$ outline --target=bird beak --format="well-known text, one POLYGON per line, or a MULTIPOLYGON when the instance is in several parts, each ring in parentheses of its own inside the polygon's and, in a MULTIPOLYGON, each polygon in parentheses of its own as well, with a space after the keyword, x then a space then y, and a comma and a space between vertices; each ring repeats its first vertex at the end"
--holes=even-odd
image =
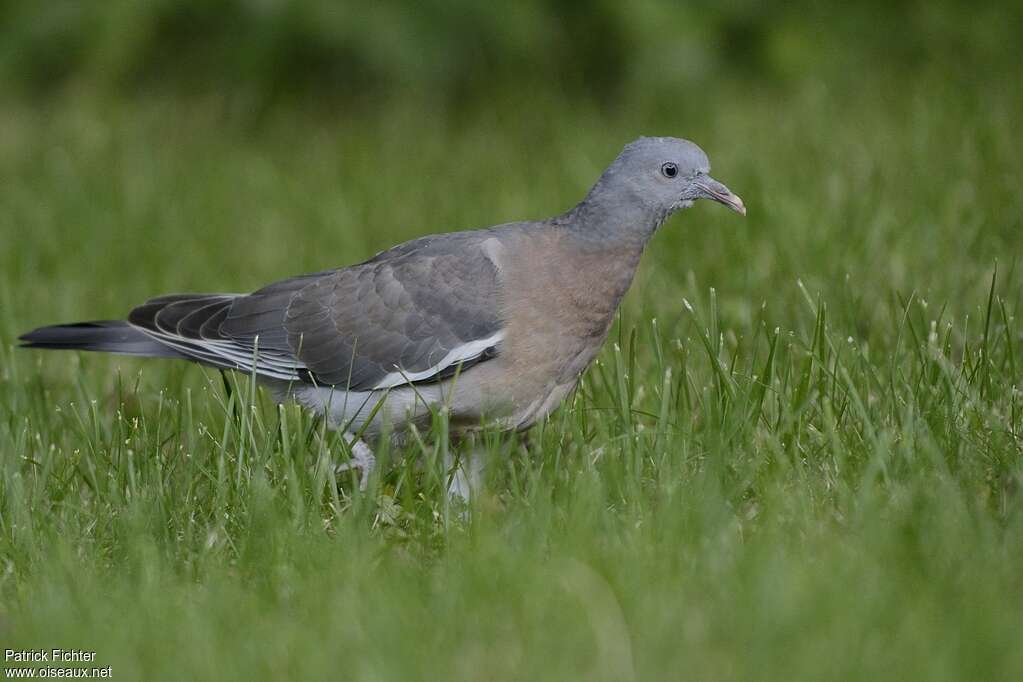
POLYGON ((740 197, 732 192, 723 184, 707 176, 702 176, 694 182, 700 198, 710 199, 720 203, 740 214, 746 216, 746 209, 743 202, 740 197))

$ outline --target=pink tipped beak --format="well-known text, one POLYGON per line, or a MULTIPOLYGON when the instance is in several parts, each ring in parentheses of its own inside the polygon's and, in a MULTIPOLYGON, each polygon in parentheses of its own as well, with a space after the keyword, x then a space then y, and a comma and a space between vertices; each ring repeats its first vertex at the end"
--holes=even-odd
POLYGON ((746 208, 741 198, 732 192, 723 184, 709 177, 701 177, 696 183, 702 198, 706 198, 721 203, 736 212, 744 216, 746 215, 746 208))

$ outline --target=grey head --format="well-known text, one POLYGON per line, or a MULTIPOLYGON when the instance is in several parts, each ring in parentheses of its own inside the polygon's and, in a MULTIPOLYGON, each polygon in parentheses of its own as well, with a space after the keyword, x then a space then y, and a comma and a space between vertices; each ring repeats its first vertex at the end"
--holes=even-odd
POLYGON ((626 146, 606 170, 574 212, 590 216, 591 220, 599 215, 606 216, 605 231, 650 233, 675 211, 690 207, 697 199, 711 199, 745 216, 746 210, 742 200, 724 185, 711 177, 709 159, 702 149, 690 141, 671 137, 642 137, 626 146))

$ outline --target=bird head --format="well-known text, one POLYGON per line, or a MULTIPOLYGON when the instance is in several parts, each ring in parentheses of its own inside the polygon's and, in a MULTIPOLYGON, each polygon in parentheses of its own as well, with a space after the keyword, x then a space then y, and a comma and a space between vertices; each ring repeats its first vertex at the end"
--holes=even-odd
POLYGON ((689 208, 697 199, 708 199, 720 203, 744 216, 747 212, 741 198, 709 175, 710 165, 707 155, 696 144, 683 139, 668 137, 642 137, 627 145, 606 171, 598 184, 610 195, 618 197, 620 201, 636 202, 664 218, 682 208, 689 208))

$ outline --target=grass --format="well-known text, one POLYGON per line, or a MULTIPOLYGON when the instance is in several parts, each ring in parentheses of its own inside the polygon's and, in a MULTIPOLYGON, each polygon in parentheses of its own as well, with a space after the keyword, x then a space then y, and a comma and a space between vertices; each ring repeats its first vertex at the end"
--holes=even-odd
POLYGON ((790 91, 722 89, 701 107, 645 105, 615 111, 540 100, 540 116, 518 116, 497 102, 456 122, 428 109, 395 106, 376 119, 284 111, 252 125, 218 101, 71 102, 69 106, 4 107, 0 153, 0 551, 0 640, 5 648, 84 648, 119 679, 955 679, 1015 679, 1023 675, 1023 507, 1020 500, 1021 283, 1016 267, 1023 210, 1023 148, 1015 131, 1019 86, 978 80, 960 87, 935 77, 891 84, 879 76, 853 91, 809 83, 790 91), (340 446, 295 406, 278 407, 241 376, 228 393, 217 374, 174 363, 14 350, 16 333, 43 323, 118 316, 149 295, 178 290, 248 290, 283 276, 349 263, 417 234, 552 214, 574 203, 625 141, 652 132, 686 135, 707 148, 719 178, 745 197, 750 217, 744 222, 717 206, 698 206, 671 220, 656 237, 606 348, 575 394, 522 444, 494 433, 485 438, 493 463, 467 517, 444 495, 443 428, 404 451, 385 453, 391 464, 364 495, 329 470, 340 446))

